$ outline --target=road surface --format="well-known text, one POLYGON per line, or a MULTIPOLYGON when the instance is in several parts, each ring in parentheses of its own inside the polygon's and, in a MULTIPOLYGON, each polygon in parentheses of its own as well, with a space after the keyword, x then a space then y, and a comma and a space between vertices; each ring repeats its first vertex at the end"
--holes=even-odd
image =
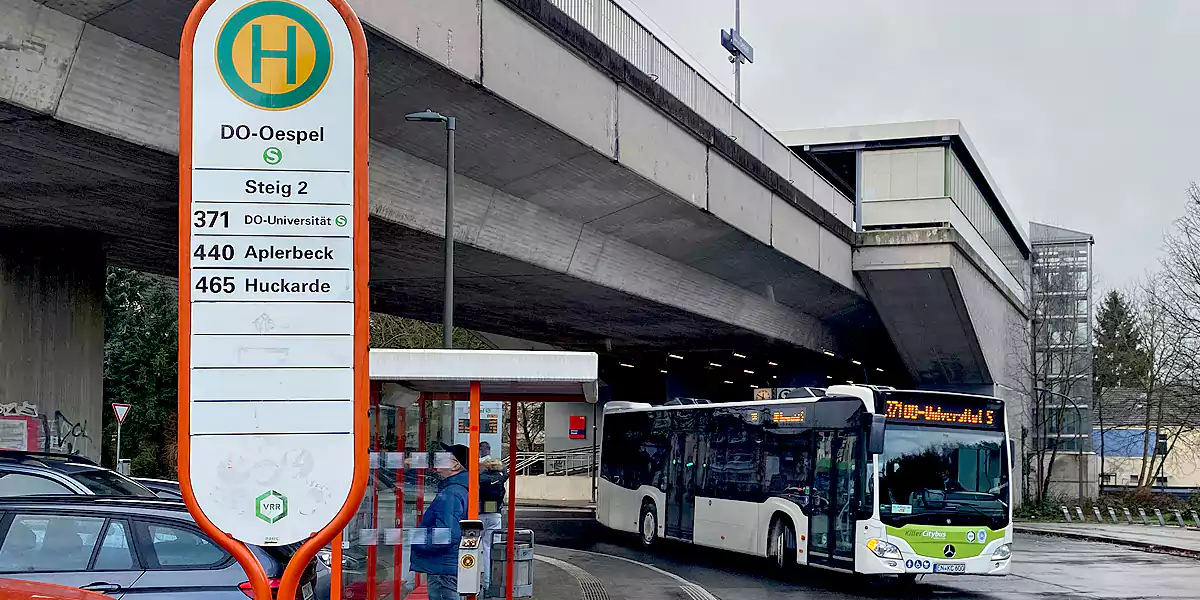
MULTIPOLYGON (((722 600, 774 600, 886 598, 915 598, 1000 600, 1141 598, 1200 599, 1200 560, 1149 553, 1115 545, 1018 534, 1014 546, 1014 574, 1006 578, 927 576, 914 587, 902 587, 895 583, 800 567, 793 574, 773 575, 763 560, 681 544, 665 544, 653 551, 643 551, 635 537, 612 533, 594 522, 590 509, 523 508, 518 511, 518 526, 535 530, 537 543, 619 556, 649 564, 699 584, 722 600)), ((595 574, 603 581, 604 573, 595 574)))

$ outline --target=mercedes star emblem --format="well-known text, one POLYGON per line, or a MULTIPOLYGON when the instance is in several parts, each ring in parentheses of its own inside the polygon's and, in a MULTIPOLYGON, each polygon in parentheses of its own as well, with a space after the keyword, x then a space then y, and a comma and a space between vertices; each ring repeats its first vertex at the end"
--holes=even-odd
POLYGON ((950 544, 946 544, 943 550, 944 556, 947 558, 953 558, 956 553, 954 546, 950 544))

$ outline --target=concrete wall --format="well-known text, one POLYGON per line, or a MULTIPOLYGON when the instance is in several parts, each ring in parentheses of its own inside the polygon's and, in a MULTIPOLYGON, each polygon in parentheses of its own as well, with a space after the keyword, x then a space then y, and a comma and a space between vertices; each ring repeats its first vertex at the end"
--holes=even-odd
POLYGON ((38 444, 41 449, 76 453, 99 460, 102 441, 104 318, 105 255, 100 242, 77 233, 35 229, 0 229, 0 410, 9 415, 27 403, 36 408, 39 421, 38 444))
POLYGON ((923 147, 892 150, 867 151, 862 154, 862 193, 864 202, 876 200, 924 198, 946 196, 945 173, 945 149, 941 147, 923 147))
POLYGON ((945 196, 863 202, 863 221, 865 227, 893 226, 909 224, 924 225, 934 223, 949 223, 991 271, 990 276, 996 280, 996 285, 1005 285, 1011 294, 1024 298, 1026 293, 1025 289, 983 238, 951 198, 945 196))
POLYGON ((592 501, 592 476, 553 476, 539 475, 537 476, 519 476, 516 482, 517 498, 528 500, 580 501, 592 501))
MULTIPOLYGON (((1055 455, 1053 464, 1050 471, 1051 475, 1048 491, 1050 498, 1078 499, 1080 492, 1080 463, 1083 462, 1083 484, 1082 491, 1085 498, 1097 498, 1099 491, 1097 473, 1098 460, 1096 454, 1092 452, 1081 453, 1061 451, 1055 455)), ((1050 454, 1048 451, 1044 456, 1045 460, 1049 464, 1050 454)))
POLYGON ((597 421, 602 418, 602 406, 585 403, 547 403, 545 413, 545 430, 544 447, 546 452, 551 452, 584 448, 591 448, 595 438, 595 434, 601 423, 597 421), (572 415, 586 417, 586 439, 569 439, 569 422, 572 415))

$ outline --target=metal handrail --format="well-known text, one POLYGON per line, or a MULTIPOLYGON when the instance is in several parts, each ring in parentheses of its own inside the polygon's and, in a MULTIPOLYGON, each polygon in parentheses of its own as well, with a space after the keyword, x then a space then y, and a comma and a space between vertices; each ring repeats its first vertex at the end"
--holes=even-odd
POLYGON ((595 463, 592 448, 575 449, 549 452, 518 452, 516 472, 521 475, 567 475, 588 472, 593 468, 595 463))

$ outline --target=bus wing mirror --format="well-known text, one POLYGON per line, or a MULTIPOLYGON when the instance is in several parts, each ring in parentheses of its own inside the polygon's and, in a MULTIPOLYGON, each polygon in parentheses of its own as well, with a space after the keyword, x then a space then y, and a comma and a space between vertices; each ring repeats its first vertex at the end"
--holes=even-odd
POLYGON ((873 414, 871 416, 868 434, 868 452, 873 455, 881 454, 884 450, 884 439, 886 420, 885 415, 873 414))
POLYGON ((1016 468, 1017 461, 1016 460, 1016 444, 1015 440, 1009 439, 1009 448, 1010 470, 1016 468))

